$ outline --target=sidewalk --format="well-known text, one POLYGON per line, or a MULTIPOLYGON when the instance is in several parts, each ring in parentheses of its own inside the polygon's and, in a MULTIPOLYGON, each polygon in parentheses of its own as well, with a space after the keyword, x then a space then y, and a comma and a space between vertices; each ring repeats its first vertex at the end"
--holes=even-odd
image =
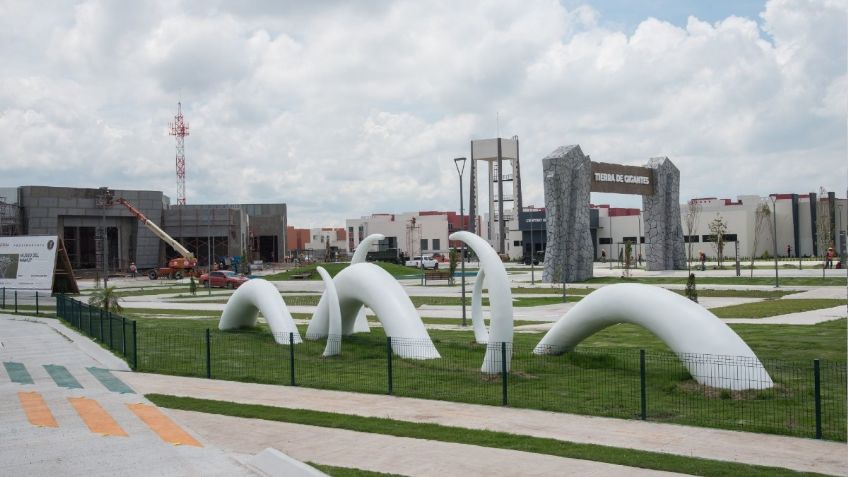
POLYGON ((434 423, 449 426, 489 430, 578 442, 777 467, 836 475, 848 475, 848 449, 844 443, 666 424, 529 410, 344 392, 136 373, 116 373, 141 393, 156 393, 235 402, 395 419, 401 421, 434 423))
POLYGON ((250 470, 217 448, 197 440, 167 417, 171 412, 161 410, 116 378, 115 368, 109 369, 116 358, 86 338, 80 337, 54 320, 20 320, 10 315, 0 314, 0 468, 4 475, 55 475, 120 476, 254 475, 250 470))

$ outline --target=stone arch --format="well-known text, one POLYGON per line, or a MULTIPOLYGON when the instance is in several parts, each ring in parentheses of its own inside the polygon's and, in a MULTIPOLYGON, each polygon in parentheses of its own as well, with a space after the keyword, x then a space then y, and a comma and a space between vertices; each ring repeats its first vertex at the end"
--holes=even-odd
POLYGON ((620 323, 632 323, 646 328, 660 339, 676 353, 694 378, 703 385, 736 390, 770 388, 774 384, 767 372, 751 349, 729 326, 703 307, 680 295, 659 287, 639 284, 618 284, 603 287, 585 297, 558 321, 534 349, 534 354, 559 354, 572 349, 585 338, 607 327, 620 323))
POLYGON ((278 289, 268 281, 261 279, 252 279, 241 285, 229 298, 219 321, 219 330, 230 330, 245 327, 255 327, 259 312, 264 316, 277 343, 287 345, 289 344, 289 334, 294 333, 294 343, 301 343, 302 339, 295 325, 292 317, 278 289))

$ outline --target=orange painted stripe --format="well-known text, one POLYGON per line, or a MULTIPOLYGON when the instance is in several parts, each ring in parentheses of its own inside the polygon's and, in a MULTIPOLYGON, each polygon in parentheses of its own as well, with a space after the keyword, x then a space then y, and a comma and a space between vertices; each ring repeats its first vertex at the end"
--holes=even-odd
POLYGON ((127 404, 131 411, 138 417, 164 441, 176 445, 186 445, 198 447, 204 447, 184 430, 166 416, 155 406, 144 404, 127 404))
POLYGON ((68 399, 87 426, 92 432, 104 435, 117 436, 129 436, 118 424, 95 400, 86 398, 73 398, 68 399))
POLYGON ((18 397, 30 423, 36 426, 58 428, 58 424, 49 408, 41 395, 36 392, 18 392, 18 397))

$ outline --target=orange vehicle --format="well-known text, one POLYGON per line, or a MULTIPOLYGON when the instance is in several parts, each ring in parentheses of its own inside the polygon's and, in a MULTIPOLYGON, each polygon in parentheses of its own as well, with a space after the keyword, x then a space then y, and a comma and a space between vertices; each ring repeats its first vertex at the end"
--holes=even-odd
POLYGON ((153 269, 148 272, 148 277, 153 280, 163 277, 179 280, 187 276, 196 276, 197 258, 181 244, 166 233, 131 204, 123 198, 118 198, 117 202, 125 207, 144 225, 152 232, 179 253, 183 257, 173 259, 168 262, 167 266, 153 269))

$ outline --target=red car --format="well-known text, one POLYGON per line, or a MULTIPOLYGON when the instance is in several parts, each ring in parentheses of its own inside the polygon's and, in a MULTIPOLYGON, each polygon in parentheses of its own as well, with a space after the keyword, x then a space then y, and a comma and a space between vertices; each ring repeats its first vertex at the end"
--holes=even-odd
POLYGON ((229 289, 233 289, 237 288, 248 280, 248 278, 231 271, 215 271, 200 276, 200 282, 202 286, 220 287, 224 287, 229 289))

